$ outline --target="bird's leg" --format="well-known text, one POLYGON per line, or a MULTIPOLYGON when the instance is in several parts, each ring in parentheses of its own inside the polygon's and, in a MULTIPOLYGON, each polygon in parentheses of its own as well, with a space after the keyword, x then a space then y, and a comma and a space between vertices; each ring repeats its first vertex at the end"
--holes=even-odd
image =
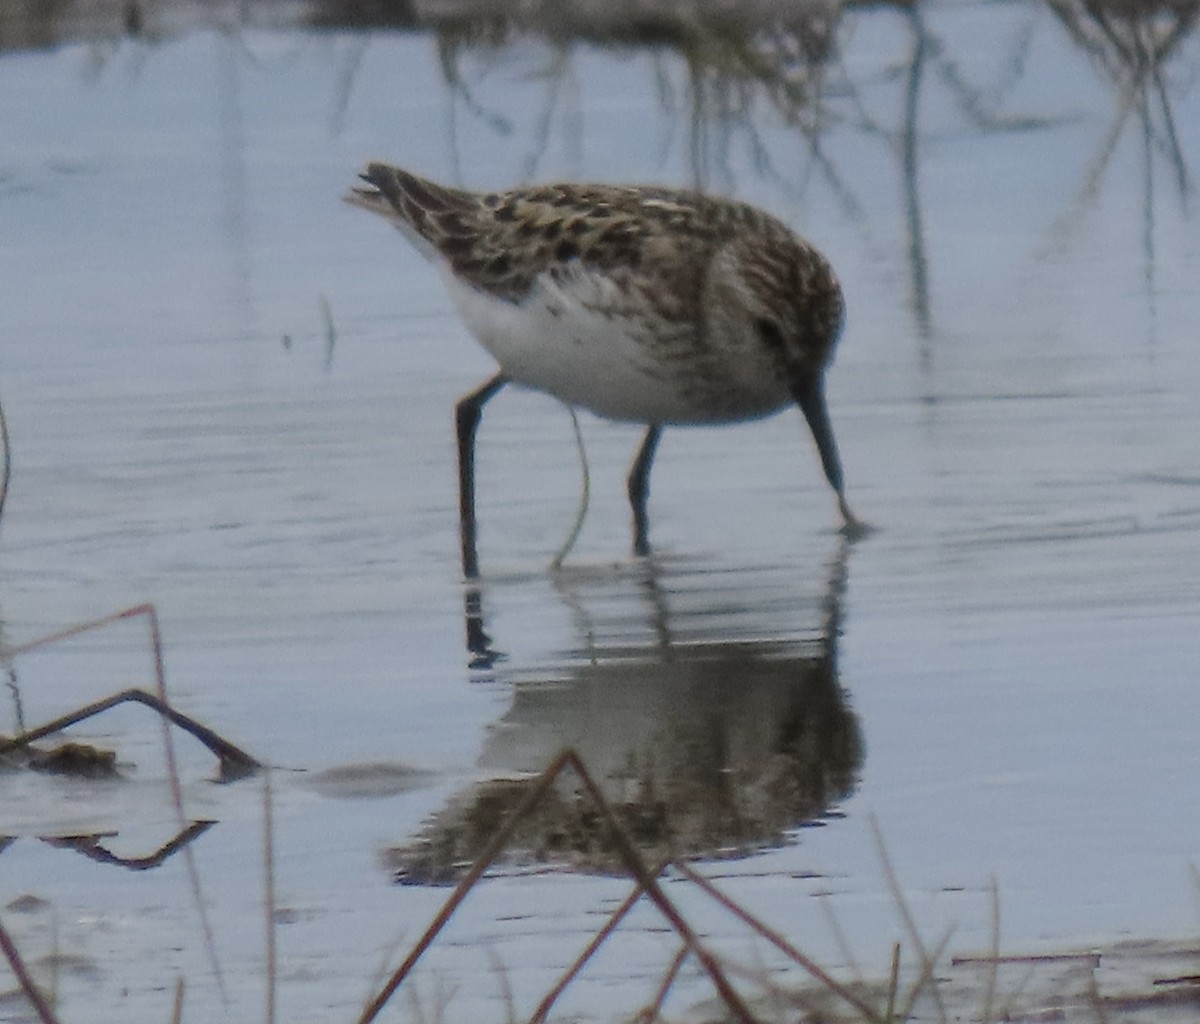
POLYGON ((456 407, 456 423, 459 459, 460 509, 460 532, 463 572, 468 579, 476 578, 478 574, 476 546, 476 535, 474 469, 474 450, 475 434, 484 404, 508 382, 504 374, 497 374, 476 390, 460 400, 456 407))
POLYGON ((651 425, 647 430, 637 455, 631 467, 627 481, 629 498, 633 514, 633 550, 636 555, 643 556, 649 553, 647 503, 649 495, 649 475, 661 434, 661 426, 651 425))

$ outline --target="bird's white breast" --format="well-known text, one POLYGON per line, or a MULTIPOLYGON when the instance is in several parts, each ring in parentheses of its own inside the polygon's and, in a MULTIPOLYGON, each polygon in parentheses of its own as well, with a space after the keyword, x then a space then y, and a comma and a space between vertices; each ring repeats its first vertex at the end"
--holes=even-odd
POLYGON ((513 303, 474 288, 443 268, 452 298, 464 323, 514 382, 545 392, 609 419, 645 423, 703 423, 755 418, 775 411, 790 400, 784 389, 772 381, 755 394, 733 395, 729 407, 719 408, 689 376, 689 361, 665 354, 680 347, 670 335, 681 330, 681 325, 653 319, 652 310, 636 306, 636 298, 621 292, 611 277, 582 270, 558 281, 543 273, 523 300, 513 303))

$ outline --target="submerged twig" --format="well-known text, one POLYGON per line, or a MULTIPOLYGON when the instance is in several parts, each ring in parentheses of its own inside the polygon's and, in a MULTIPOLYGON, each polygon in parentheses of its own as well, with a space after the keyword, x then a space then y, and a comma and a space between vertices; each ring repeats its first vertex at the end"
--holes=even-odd
POLYGON ((154 852, 141 857, 121 857, 99 844, 100 835, 69 837, 42 837, 42 841, 54 847, 71 849, 92 861, 123 867, 135 871, 149 870, 158 867, 177 852, 187 849, 193 841, 217 823, 208 819, 192 823, 154 852))
MULTIPOLYGON (((150 603, 143 603, 94 620, 89 620, 7 649, 6 656, 8 660, 63 640, 128 619, 145 617, 149 627, 156 688, 154 695, 141 690, 130 689, 94 703, 7 742, 0 743, 0 753, 26 746, 38 738, 60 730, 123 702, 141 703, 158 711, 162 725, 164 754, 172 801, 181 829, 187 829, 187 819, 184 808, 182 779, 175 751, 172 724, 191 734, 219 758, 222 780, 239 778, 261 767, 259 762, 211 730, 171 707, 167 697, 162 637, 156 607, 150 603)), ((185 846, 183 852, 190 884, 205 940, 205 947, 222 1000, 227 1006, 229 1001, 205 898, 202 896, 198 870, 190 846, 185 846)))
POLYGON ((140 703, 153 709, 166 720, 192 735, 210 750, 220 760, 222 780, 241 777, 261 767, 260 762, 201 723, 179 712, 154 695, 141 690, 129 689, 82 707, 18 736, 0 742, 0 756, 18 749, 23 749, 43 737, 60 731, 123 703, 140 703))

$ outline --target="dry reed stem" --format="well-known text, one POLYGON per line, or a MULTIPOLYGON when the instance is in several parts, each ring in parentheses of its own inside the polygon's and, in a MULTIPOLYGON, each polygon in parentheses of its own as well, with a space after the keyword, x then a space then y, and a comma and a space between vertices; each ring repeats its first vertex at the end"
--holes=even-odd
POLYGON ((111 832, 90 836, 62 837, 41 836, 41 841, 56 848, 70 849, 95 862, 114 865, 135 871, 142 871, 156 868, 214 826, 217 822, 210 820, 202 820, 193 822, 156 850, 146 856, 132 857, 119 856, 100 844, 99 838, 115 836, 118 832, 111 832))
POLYGON ((1 523, 11 477, 11 441, 7 421, 4 413, 2 404, 0 404, 0 459, 2 463, 0 467, 0 521, 1 523))
MULTIPOLYGON (((550 1010, 561 994, 635 905, 645 891, 639 882, 610 916, 608 920, 551 989, 547 993, 529 1020, 529 1024, 543 1024, 550 1010)), ((664 860, 659 862, 652 870, 655 877, 661 874, 668 862, 664 860)))
POLYGON ((167 727, 168 721, 191 733, 221 759, 223 766, 227 763, 245 768, 258 767, 257 761, 212 731, 171 708, 167 697, 162 639, 157 611, 153 603, 142 603, 96 619, 85 621, 25 643, 9 646, 4 653, 8 661, 69 638, 132 618, 146 616, 149 625, 157 700, 140 690, 131 689, 62 718, 0 746, 1 753, 67 727, 123 701, 133 700, 154 708, 163 718, 164 752, 172 788, 172 796, 182 824, 184 819, 182 789, 172 735, 167 727))
POLYGON ((894 1018, 899 982, 901 947, 898 942, 894 944, 887 994, 887 999, 884 1020, 890 1024, 894 1018))
POLYGON ((855 982, 861 985, 864 980, 863 974, 837 917, 832 908, 828 892, 819 895, 819 904, 832 934, 840 956, 849 969, 855 982))
POLYGON ((992 1024, 995 997, 997 989, 999 968, 998 962, 1000 942, 1000 906, 996 879, 994 874, 990 880, 991 914, 991 957, 988 967, 982 1024, 992 1024))
POLYGON ((171 1019, 171 1024, 181 1024, 185 989, 185 981, 182 976, 177 979, 175 989, 171 1019))
POLYGON ((4 926, 0 922, 0 946, 22 990, 37 1014, 42 1024, 60 1024, 43 994, 33 981, 16 947, 4 926))
POLYGON ((1040 954, 1013 954, 959 955, 950 959, 951 966, 960 966, 977 964, 986 965, 1037 964, 1078 961, 1085 962, 1094 968, 1100 965, 1101 955, 1095 951, 1084 953, 1040 954))
POLYGON ((917 1001, 926 987, 930 987, 939 1009, 939 1013, 944 1015, 945 1011, 940 989, 936 983, 930 986, 937 964, 941 959, 953 933, 953 928, 947 930, 935 947, 932 954, 922 953, 921 968, 910 989, 903 1008, 895 1017, 900 1021, 906 1021, 911 1017, 917 1001))
MULTIPOLYGON (((129 619, 145 617, 148 622, 156 687, 156 696, 137 689, 126 690, 0 745, 0 754, 27 744, 44 735, 58 731, 120 703, 131 701, 151 707, 159 713, 163 736, 164 754, 172 801, 181 829, 186 829, 187 816, 184 810, 182 780, 175 751, 173 734, 169 726, 173 724, 194 736, 220 759, 223 778, 236 778, 261 766, 257 761, 206 727, 171 708, 167 696, 162 636, 156 606, 147 602, 92 620, 85 621, 28 642, 5 648, 4 655, 9 664, 17 657, 72 637, 129 619)), ((213 932, 201 890, 198 870, 190 846, 184 848, 184 856, 191 888, 204 935, 207 953, 223 1003, 229 1004, 213 932)))
POLYGON ((1099 1024, 1108 1024, 1109 1018, 1105 1008, 1105 1001, 1099 989, 1094 964, 1088 973, 1088 982, 1087 997, 1089 1004, 1096 1015, 1099 1024))
POLYGON ((720 904, 779 949, 823 985, 853 1007, 869 1021, 879 1021, 879 1015, 868 1003, 840 982, 774 930, 760 921, 714 886, 710 881, 697 873, 687 864, 676 861, 673 866, 720 904))
POLYGON ((489 947, 488 954, 492 969, 498 980, 501 998, 504 1004, 507 1024, 516 1024, 516 1014, 514 997, 506 966, 494 947, 489 947))
POLYGON ((671 988, 690 952, 686 945, 681 945, 664 975, 653 1000, 637 1018, 647 1024, 652 1024, 659 1019, 659 1015, 671 988))
MULTIPOLYGON (((916 925, 915 920, 905 899, 896 873, 886 849, 877 819, 872 813, 869 818, 872 834, 882 866, 886 882, 900 913, 902 921, 913 945, 922 963, 922 974, 932 974, 933 965, 916 925)), ((935 985, 932 990, 938 1013, 940 1024, 948 1024, 947 1011, 939 989, 935 985)), ((922 986, 914 986, 909 1005, 915 1002, 922 986)))
POLYGON ((715 957, 703 944, 651 874, 640 854, 620 823, 607 800, 575 751, 568 749, 559 753, 541 774, 520 805, 510 816, 456 887, 433 921, 401 965, 395 970, 380 992, 362 1011, 358 1024, 370 1024, 448 921, 474 885, 507 844, 519 824, 545 795, 559 774, 568 766, 573 769, 608 828, 611 840, 625 866, 705 969, 726 1006, 742 1024, 757 1024, 752 1014, 733 988, 715 957))
MULTIPOLYGON (((143 690, 128 689, 76 709, 49 722, 0 743, 0 756, 25 747, 48 735, 57 733, 123 703, 139 703, 152 709, 165 720, 193 736, 216 756, 221 764, 221 775, 223 779, 237 778, 261 767, 261 763, 203 724, 176 710, 160 698, 143 690)), ((177 769, 174 778, 179 779, 177 769)), ((168 771, 173 769, 169 762, 168 771)))
POLYGON ((265 1024, 275 1024, 276 1016, 277 970, 276 928, 276 890, 274 870, 274 843, 273 806, 271 784, 271 772, 269 766, 263 771, 263 844, 264 876, 264 905, 266 956, 266 993, 265 1024))
POLYGON ((611 837, 627 867, 644 888, 650 898, 671 924, 708 974, 722 999, 737 1019, 745 1024, 758 1024, 745 1003, 733 988, 715 957, 701 941, 649 872, 642 857, 616 817, 610 805, 576 753, 570 749, 566 754, 567 759, 578 775, 610 829, 611 837))
POLYGON ((466 875, 462 878, 432 922, 405 959, 389 978, 375 998, 368 1003, 359 1018, 358 1024, 367 1024, 374 1019, 448 921, 460 904, 492 862, 504 848, 520 823, 540 801, 567 762, 567 756, 565 752, 556 757, 538 779, 536 784, 479 856, 466 875))

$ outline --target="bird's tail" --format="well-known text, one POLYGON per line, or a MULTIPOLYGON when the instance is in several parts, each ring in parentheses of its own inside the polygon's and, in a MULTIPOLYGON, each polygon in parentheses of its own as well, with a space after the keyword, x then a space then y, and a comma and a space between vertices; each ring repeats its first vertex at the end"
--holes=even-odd
POLYGON ((372 161, 359 176, 369 187, 354 187, 343 198, 350 204, 381 215, 398 226, 431 241, 444 232, 443 221, 469 214, 474 205, 468 192, 443 186, 386 163, 372 161))

